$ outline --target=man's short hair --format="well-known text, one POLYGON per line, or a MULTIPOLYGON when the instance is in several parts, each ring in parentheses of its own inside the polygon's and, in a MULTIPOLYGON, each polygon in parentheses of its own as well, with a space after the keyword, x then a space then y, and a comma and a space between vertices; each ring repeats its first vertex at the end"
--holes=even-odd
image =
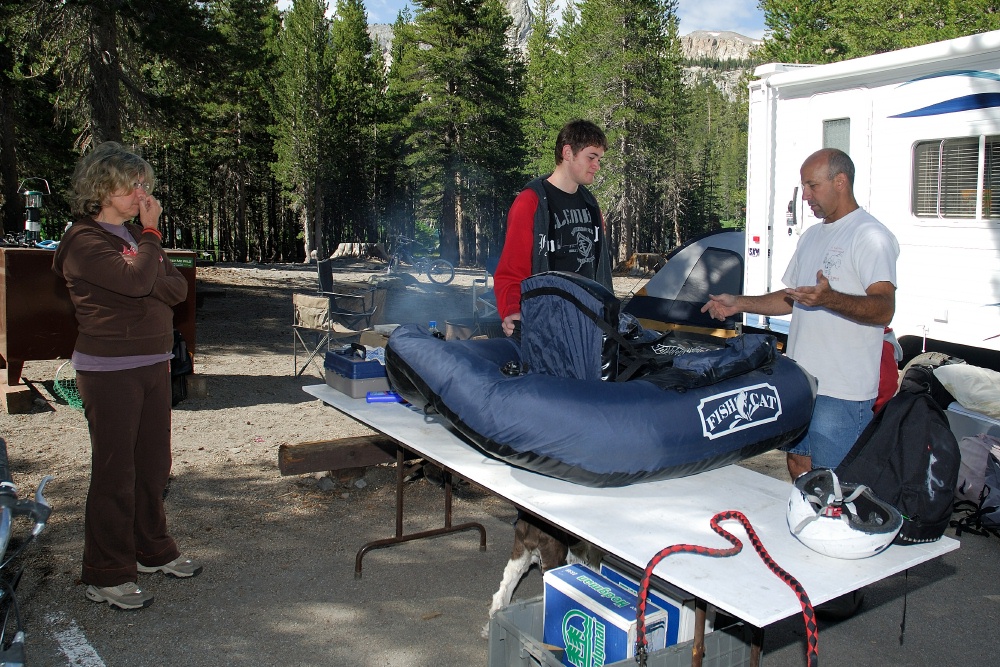
POLYGON ((846 177, 850 186, 853 188, 855 176, 855 166, 852 160, 848 154, 840 149, 827 149, 828 163, 828 176, 831 181, 839 174, 843 173, 846 177))
POLYGON ((563 160, 562 154, 564 146, 569 145, 574 156, 587 147, 595 146, 607 151, 607 140, 603 131, 594 123, 586 120, 578 119, 570 122, 563 126, 558 135, 555 148, 555 161, 556 165, 560 164, 563 160))

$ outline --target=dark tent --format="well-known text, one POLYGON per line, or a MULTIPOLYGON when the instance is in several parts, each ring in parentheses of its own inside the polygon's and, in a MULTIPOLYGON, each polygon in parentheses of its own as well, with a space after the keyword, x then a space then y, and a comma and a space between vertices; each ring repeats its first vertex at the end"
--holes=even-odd
POLYGON ((729 318, 722 323, 699 311, 708 299, 708 295, 724 293, 741 294, 743 289, 745 235, 744 231, 721 231, 690 240, 668 255, 666 263, 626 305, 623 310, 639 319, 644 328, 663 331, 676 329, 697 331, 720 336, 733 336, 740 317, 729 318))

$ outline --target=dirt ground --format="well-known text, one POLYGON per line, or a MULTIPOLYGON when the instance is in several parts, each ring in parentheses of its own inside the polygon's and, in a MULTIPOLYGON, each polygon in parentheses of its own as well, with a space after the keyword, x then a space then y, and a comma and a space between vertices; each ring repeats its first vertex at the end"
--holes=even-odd
MULTIPOLYGON (((365 434, 366 428, 306 395, 301 387, 322 381, 314 368, 295 378, 291 352, 291 294, 316 290, 313 266, 199 266, 198 279, 206 298, 197 312, 196 372, 207 380, 207 396, 188 399, 175 408, 173 420, 173 473, 167 505, 168 521, 183 552, 204 562, 205 573, 190 581, 140 574, 140 582, 157 596, 150 609, 126 613, 87 601, 79 578, 83 535, 82 515, 89 476, 89 441, 83 414, 54 397, 51 385, 60 361, 27 362, 23 376, 37 393, 34 411, 20 415, 0 414, 0 433, 7 439, 14 476, 23 494, 32 491, 45 473, 56 476, 46 491, 54 510, 48 527, 33 546, 19 594, 32 666, 259 665, 345 665, 399 667, 487 665, 487 643, 478 636, 511 547, 514 508, 483 490, 465 483, 456 490, 454 521, 481 521, 487 529, 487 552, 479 552, 477 533, 462 533, 371 552, 364 558, 364 578, 354 579, 354 556, 363 543, 394 534, 394 470, 390 467, 369 468, 363 476, 281 476, 276 463, 280 445, 365 434)), ((974 547, 910 573, 910 645, 896 647, 903 577, 881 582, 869 596, 872 611, 840 624, 821 626, 821 647, 841 653, 825 663, 873 665, 872 646, 884 646, 881 665, 958 664, 932 655, 968 633, 967 620, 955 621, 955 631, 921 633, 921 627, 941 621, 939 600, 958 583, 963 592, 962 611, 975 610, 987 627, 995 627, 1000 598, 996 539, 975 538, 974 547)), ((440 322, 470 316, 473 271, 460 271, 453 284, 439 288, 423 278, 390 291, 385 316, 389 322, 440 322)), ((436 483, 420 477, 407 485, 405 524, 412 531, 442 526, 443 493, 436 483)), ((766 665, 804 665, 800 619, 789 619, 766 633, 766 665)), ((749 466, 778 478, 785 476, 782 456, 771 453, 750 461, 749 466)), ((336 270, 345 278, 367 278, 380 267, 343 261, 336 270)), ((537 570, 524 579, 514 598, 528 598, 542 593, 537 570)), ((615 279, 619 297, 640 286, 638 278, 615 279)), ((985 660, 962 660, 968 664, 986 664, 988 647, 975 649, 985 660)))

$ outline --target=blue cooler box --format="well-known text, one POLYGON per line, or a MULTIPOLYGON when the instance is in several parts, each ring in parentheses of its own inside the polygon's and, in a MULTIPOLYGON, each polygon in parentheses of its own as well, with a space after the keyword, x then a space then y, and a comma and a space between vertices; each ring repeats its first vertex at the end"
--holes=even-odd
MULTIPOLYGON (((635 656, 637 598, 584 565, 567 565, 544 573, 544 610, 543 643, 563 649, 562 664, 572 667, 596 667, 625 660, 635 656)), ((646 631, 649 651, 664 648, 666 612, 651 604, 647 604, 646 631)))
POLYGON ((324 366, 327 385, 353 398, 364 398, 369 391, 389 391, 389 386, 384 365, 379 359, 384 359, 384 348, 369 348, 356 344, 352 344, 326 353, 324 366))
POLYGON ((379 360, 384 358, 384 348, 368 348, 359 344, 351 344, 338 349, 331 350, 326 353, 324 368, 334 371, 350 380, 356 380, 386 377, 384 362, 379 360))

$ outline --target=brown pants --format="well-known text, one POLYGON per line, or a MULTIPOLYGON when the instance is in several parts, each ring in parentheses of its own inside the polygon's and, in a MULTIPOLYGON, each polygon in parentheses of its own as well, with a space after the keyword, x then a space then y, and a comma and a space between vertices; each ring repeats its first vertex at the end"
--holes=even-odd
POLYGON ((92 472, 86 507, 82 582, 100 587, 113 586, 137 580, 137 561, 147 566, 163 565, 176 558, 180 552, 167 530, 163 498, 171 467, 171 381, 168 361, 149 366, 113 372, 79 371, 77 381, 91 437, 92 451, 92 472))

